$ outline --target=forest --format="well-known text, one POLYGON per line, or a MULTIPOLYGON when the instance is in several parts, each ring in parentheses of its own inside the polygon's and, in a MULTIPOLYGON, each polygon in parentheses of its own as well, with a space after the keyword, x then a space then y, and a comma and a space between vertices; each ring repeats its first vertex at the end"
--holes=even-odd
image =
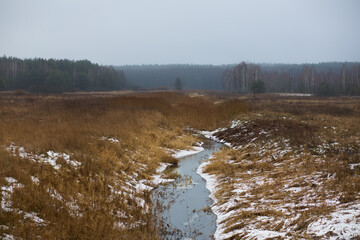
POLYGON ((123 71, 116 70, 110 66, 102 66, 92 63, 87 60, 74 61, 68 60, 45 59, 39 58, 22 60, 17 58, 4 56, 0 58, 0 90, 9 90, 22 89, 33 92, 53 92, 76 91, 92 91, 115 90, 119 90, 127 87, 127 82, 123 71))
POLYGON ((254 81, 263 81, 265 86, 266 92, 284 92, 311 93, 321 95, 334 95, 338 94, 349 95, 360 95, 360 63, 340 62, 330 62, 314 64, 256 64, 243 62, 239 64, 219 65, 144 65, 122 66, 117 67, 117 69, 122 69, 125 73, 129 82, 141 88, 174 89, 176 78, 180 78, 184 89, 202 90, 226 90, 234 92, 243 93, 251 92, 251 86, 254 81))
POLYGON ((222 76, 223 88, 230 91, 245 93, 249 92, 254 82, 259 81, 263 81, 267 92, 287 92, 308 93, 320 95, 360 95, 360 63, 331 63, 309 64, 296 65, 294 64, 259 64, 261 65, 242 63, 227 69, 222 76))
POLYGON ((239 93, 247 93, 252 92, 252 85, 256 82, 262 82, 264 86, 264 91, 271 93, 278 92, 309 93, 319 95, 360 95, 360 63, 342 62, 332 62, 313 64, 262 64, 246 63, 222 65, 193 65, 187 64, 157 65, 102 66, 86 60, 76 61, 64 59, 60 60, 35 58, 36 59, 21 59, 5 56, 0 58, 0 90, 11 90, 22 89, 32 92, 56 92, 81 91, 102 91, 128 89, 142 90, 149 89, 167 90, 176 89, 175 82, 181 82, 181 89, 188 90, 224 90, 239 93))

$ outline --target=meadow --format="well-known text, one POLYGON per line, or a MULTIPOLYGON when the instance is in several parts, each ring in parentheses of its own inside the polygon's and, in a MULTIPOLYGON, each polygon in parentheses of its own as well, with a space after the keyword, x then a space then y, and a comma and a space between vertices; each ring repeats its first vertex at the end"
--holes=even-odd
POLYGON ((199 130, 209 131, 212 138, 228 143, 229 147, 225 147, 201 168, 203 173, 214 179, 217 185, 211 190, 214 203, 212 209, 218 216, 218 229, 214 236, 220 239, 236 239, 256 237, 260 234, 280 238, 303 238, 307 239, 340 234, 336 229, 328 230, 327 226, 335 226, 334 220, 351 212, 347 221, 350 227, 358 223, 360 192, 360 99, 347 97, 329 98, 286 96, 263 94, 253 101, 252 96, 219 93, 175 92, 122 93, 118 92, 82 94, 33 94, 8 92, 0 94, 0 173, 1 197, 0 232, 1 238, 38 239, 162 239, 159 216, 153 214, 150 192, 140 187, 145 181, 150 182, 162 164, 176 164, 178 160, 171 156, 169 149, 189 149, 200 140, 193 133, 199 130))
POLYGON ((360 139, 360 99, 344 97, 335 98, 299 97, 284 97, 270 93, 255 101, 249 102, 250 108, 248 112, 239 115, 234 119, 231 127, 207 133, 209 137, 225 142, 230 146, 219 152, 201 168, 207 178, 215 182, 210 188, 215 203, 211 209, 218 214, 218 229, 214 236, 218 239, 257 239, 261 238, 282 239, 358 239, 360 235, 360 139))
POLYGON ((151 179, 157 168, 164 163, 176 164, 177 160, 170 155, 167 149, 189 149, 198 141, 187 129, 213 129, 227 122, 240 112, 248 110, 245 102, 238 100, 229 100, 215 105, 213 99, 176 93, 164 93, 100 94, 36 95, 18 92, 0 94, 0 181, 2 197, 1 201, 0 232, 3 238, 10 237, 25 239, 160 239, 157 217, 152 214, 149 192, 138 188, 141 182, 151 179))

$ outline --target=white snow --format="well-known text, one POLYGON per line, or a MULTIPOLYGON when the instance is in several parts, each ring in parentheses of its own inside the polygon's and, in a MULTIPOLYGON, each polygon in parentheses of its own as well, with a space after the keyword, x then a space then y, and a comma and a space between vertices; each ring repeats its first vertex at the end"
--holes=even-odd
POLYGON ((10 201, 11 196, 15 189, 16 188, 22 188, 23 186, 23 184, 17 183, 19 182, 15 179, 11 177, 5 177, 5 179, 8 183, 8 185, 6 186, 2 186, 1 189, 2 194, 1 203, 1 208, 5 211, 9 212, 14 210, 11 208, 12 204, 11 199, 10 201))
POLYGON ((16 188, 20 188, 24 187, 24 185, 19 183, 18 182, 15 178, 9 177, 5 177, 5 179, 8 183, 9 185, 1 187, 2 196, 1 201, 1 209, 7 212, 12 212, 14 211, 19 214, 24 214, 24 218, 27 219, 27 218, 33 221, 38 225, 44 225, 46 224, 44 220, 37 216, 37 213, 33 212, 29 213, 21 211, 22 210, 12 208, 12 203, 10 199, 12 194, 16 188))
MULTIPOLYGON (((224 237, 220 233, 223 231, 221 223, 221 221, 225 219, 224 214, 223 216, 217 204, 217 200, 214 195, 218 184, 216 176, 205 173, 204 172, 204 168, 210 163, 207 161, 205 161, 198 167, 197 172, 201 177, 205 179, 206 183, 206 187, 210 192, 210 196, 209 196, 214 202, 211 208, 214 214, 217 215, 216 226, 217 224, 216 232, 215 230, 214 237, 216 239, 223 239, 220 237, 224 237)), ((208 158, 211 159, 212 157, 208 158)))
POLYGON ((15 237, 12 235, 8 234, 4 234, 2 239, 5 240, 15 240, 15 237))
POLYGON ((77 161, 73 160, 70 159, 70 155, 69 155, 65 153, 58 153, 51 150, 44 154, 37 155, 33 153, 27 153, 23 147, 17 147, 17 146, 13 144, 6 148, 7 150, 12 152, 13 154, 25 159, 28 159, 32 161, 37 161, 49 164, 55 169, 57 170, 62 166, 56 162, 58 161, 56 160, 63 159, 64 159, 67 164, 72 166, 75 168, 81 167, 81 163, 77 161))
POLYGON ((149 191, 151 191, 154 187, 152 186, 156 186, 160 184, 165 183, 173 182, 175 180, 173 179, 166 179, 162 178, 162 174, 168 166, 173 165, 169 163, 160 163, 160 165, 156 170, 157 175, 152 175, 152 180, 144 180, 146 179, 141 180, 136 183, 135 188, 138 192, 149 191))
POLYGON ((63 158, 66 162, 67 164, 71 165, 76 168, 77 167, 81 166, 81 163, 73 160, 71 160, 69 155, 64 153, 59 153, 52 151, 48 151, 47 153, 47 157, 42 154, 41 156, 40 154, 40 161, 42 161, 48 163, 54 167, 57 171, 61 166, 62 165, 56 164, 56 160, 60 158, 63 158))
POLYGON ((37 185, 38 185, 40 181, 37 177, 31 176, 32 182, 37 185))
POLYGON ((327 233, 331 232, 330 237, 325 237, 328 239, 349 239, 356 236, 360 236, 360 203, 358 203, 353 205, 340 207, 328 217, 322 217, 308 226, 307 231, 308 234, 313 234, 319 237, 324 237, 327 233))
POLYGON ((231 123, 231 124, 230 128, 234 128, 243 124, 244 122, 240 120, 233 120, 231 123))
POLYGON ((100 140, 109 141, 115 143, 119 143, 121 142, 117 139, 113 137, 106 137, 104 136, 99 139, 100 140))
POLYGON ((353 170, 358 167, 360 167, 360 163, 355 163, 357 164, 349 164, 350 169, 353 170))
POLYGON ((174 154, 173 152, 172 156, 179 159, 180 158, 182 158, 188 156, 193 155, 202 151, 204 151, 204 148, 202 147, 193 146, 191 150, 173 150, 174 154))
POLYGON ((287 233, 281 233, 276 231, 262 230, 255 229, 251 231, 250 234, 247 235, 247 237, 251 239, 264 240, 270 238, 280 237, 284 238, 286 234, 287 233))
POLYGON ((39 225, 44 225, 46 224, 44 220, 37 216, 37 213, 33 212, 29 213, 25 213, 24 215, 24 218, 28 218, 30 219, 39 225))
POLYGON ((58 201, 65 202, 65 204, 69 209, 69 214, 75 217, 81 217, 82 215, 82 214, 79 210, 80 208, 76 203, 75 201, 68 201, 64 199, 56 189, 52 189, 48 188, 47 191, 51 196, 52 197, 58 200, 58 201))

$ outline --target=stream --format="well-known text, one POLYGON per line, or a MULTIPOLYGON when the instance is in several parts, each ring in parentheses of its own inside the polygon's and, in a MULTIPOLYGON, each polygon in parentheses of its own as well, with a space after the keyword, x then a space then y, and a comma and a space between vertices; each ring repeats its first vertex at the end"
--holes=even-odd
POLYGON ((158 206, 162 206, 161 210, 155 210, 162 218, 162 225, 165 230, 163 230, 166 239, 211 239, 216 229, 216 215, 212 213, 211 208, 212 201, 209 197, 210 192, 206 189, 206 181, 199 175, 196 172, 200 164, 209 158, 213 152, 218 151, 223 145, 214 141, 206 139, 202 146, 205 150, 201 152, 179 159, 178 167, 174 170, 181 176, 173 183, 161 185, 152 192, 153 202, 158 204, 158 206))

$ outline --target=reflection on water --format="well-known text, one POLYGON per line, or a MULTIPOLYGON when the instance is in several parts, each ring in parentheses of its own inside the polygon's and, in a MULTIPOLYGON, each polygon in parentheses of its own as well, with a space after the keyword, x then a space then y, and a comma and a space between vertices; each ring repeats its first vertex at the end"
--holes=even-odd
POLYGON ((163 221, 163 225, 166 229, 166 234, 167 239, 210 239, 216 228, 216 216, 207 208, 212 205, 212 201, 209 197, 210 192, 206 188, 206 181, 199 175, 196 172, 200 164, 211 156, 213 152, 218 151, 222 144, 209 140, 205 140, 204 146, 205 150, 199 153, 183 158, 179 162, 179 166, 176 170, 181 177, 174 183, 160 186, 152 192, 153 201, 163 206, 161 213, 163 221))

